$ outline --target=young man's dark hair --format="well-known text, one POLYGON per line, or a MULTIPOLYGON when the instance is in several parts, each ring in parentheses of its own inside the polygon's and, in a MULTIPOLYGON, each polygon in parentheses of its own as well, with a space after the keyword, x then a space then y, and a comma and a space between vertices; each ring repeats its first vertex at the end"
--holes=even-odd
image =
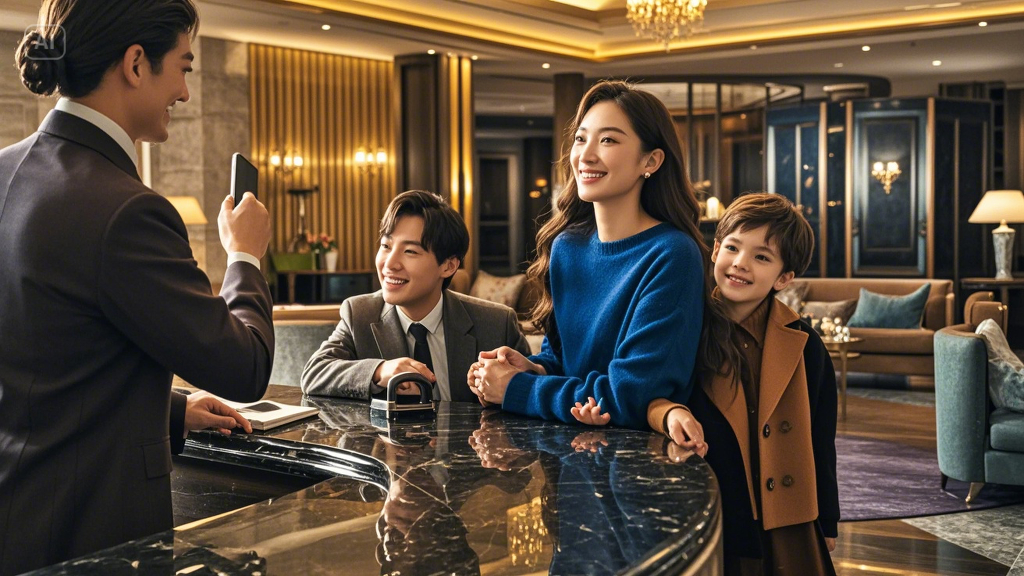
MULTIPOLYGON (((420 190, 411 190, 399 194, 391 203, 381 221, 379 237, 391 236, 400 217, 411 215, 424 218, 423 236, 421 242, 424 249, 433 252, 439 264, 454 256, 461 266, 469 246, 469 234, 463 218, 446 202, 438 195, 431 192, 420 190)), ((452 280, 452 276, 443 281, 442 289, 447 289, 452 280)))
POLYGON ((15 58, 25 86, 34 93, 42 95, 58 94, 72 99, 88 95, 99 85, 106 72, 122 59, 128 47, 138 44, 142 47, 155 73, 160 74, 163 57, 176 46, 180 34, 186 33, 194 37, 198 29, 199 15, 192 0, 145 0, 123 1, 97 0, 47 0, 40 9, 40 25, 24 36, 16 52, 15 58))
POLYGON ((716 230, 715 241, 721 242, 730 234, 738 229, 741 231, 754 230, 767 225, 765 240, 769 242, 774 241, 783 260, 783 272, 793 271, 797 277, 802 275, 810 264, 814 243, 814 233, 809 223, 799 211, 799 207, 795 206, 784 196, 771 193, 752 193, 744 195, 733 201, 725 215, 719 222, 716 230))

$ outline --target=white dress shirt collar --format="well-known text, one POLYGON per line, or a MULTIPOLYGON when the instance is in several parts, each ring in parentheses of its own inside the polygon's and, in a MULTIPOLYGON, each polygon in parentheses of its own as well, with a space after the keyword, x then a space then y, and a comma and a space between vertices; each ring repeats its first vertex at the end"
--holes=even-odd
POLYGON ((57 102, 55 109, 75 116, 95 125, 114 140, 124 150, 138 170, 138 160, 135 146, 128 134, 122 127, 105 115, 89 107, 62 97, 57 102))
MULTIPOLYGON (((442 290, 442 294, 434 308, 422 319, 417 322, 422 325, 432 334, 436 333, 441 323, 442 318, 444 297, 442 290)), ((415 322, 404 313, 401 308, 396 306, 396 310, 402 327, 403 333, 408 334, 409 327, 415 322)))

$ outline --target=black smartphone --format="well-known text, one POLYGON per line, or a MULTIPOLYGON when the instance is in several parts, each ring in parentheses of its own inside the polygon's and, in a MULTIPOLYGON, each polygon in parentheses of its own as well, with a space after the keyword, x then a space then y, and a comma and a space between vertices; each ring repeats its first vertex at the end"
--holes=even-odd
POLYGON ((243 156, 239 153, 234 153, 232 157, 231 188, 236 207, 240 204, 243 196, 245 192, 252 192, 254 196, 258 197, 257 193, 258 181, 258 171, 256 167, 243 156))

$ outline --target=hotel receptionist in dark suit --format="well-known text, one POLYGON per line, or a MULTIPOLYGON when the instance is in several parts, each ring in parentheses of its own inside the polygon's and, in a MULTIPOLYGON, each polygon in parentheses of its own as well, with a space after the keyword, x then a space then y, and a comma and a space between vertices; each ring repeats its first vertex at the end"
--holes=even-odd
POLYGON ((165 142, 172 106, 189 100, 185 77, 191 69, 191 44, 199 20, 192 0, 44 0, 39 27, 28 32, 15 54, 24 84, 36 94, 62 96, 36 133, 0 152, 0 512, 0 575, 17 574, 173 527, 170 482, 172 444, 180 447, 188 429, 248 426, 238 414, 210 396, 187 399, 171 393, 172 372, 204 390, 239 401, 256 400, 265 392, 271 370, 274 345, 269 291, 258 264, 269 242, 270 226, 266 209, 249 193, 239 205, 225 198, 217 223, 229 259, 220 296, 212 295, 210 282, 193 259, 183 221, 169 202, 140 182, 135 155, 135 141, 165 142))

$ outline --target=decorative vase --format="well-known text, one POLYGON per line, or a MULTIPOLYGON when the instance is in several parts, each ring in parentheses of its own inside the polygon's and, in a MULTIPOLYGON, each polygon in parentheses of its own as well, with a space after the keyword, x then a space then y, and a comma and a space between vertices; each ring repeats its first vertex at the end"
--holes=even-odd
POLYGON ((333 272, 337 269, 338 254, 337 250, 332 250, 324 254, 326 267, 325 270, 333 272))

